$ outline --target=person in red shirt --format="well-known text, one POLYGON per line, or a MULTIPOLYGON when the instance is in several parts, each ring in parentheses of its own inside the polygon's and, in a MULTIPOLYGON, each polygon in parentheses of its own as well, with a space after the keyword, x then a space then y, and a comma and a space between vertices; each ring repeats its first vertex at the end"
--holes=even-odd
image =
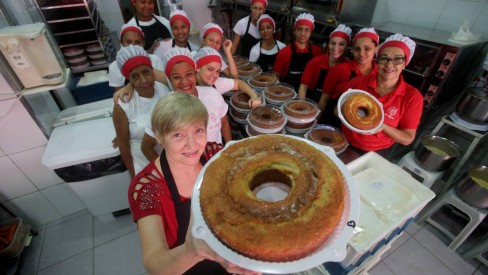
POLYGON ((323 85, 323 92, 318 104, 320 110, 323 110, 320 115, 319 120, 322 123, 328 124, 339 128, 341 124, 334 112, 339 97, 345 90, 345 86, 354 76, 375 74, 377 71, 377 67, 376 63, 373 59, 379 42, 379 37, 373 28, 363 28, 354 36, 352 44, 353 50, 353 55, 354 59, 346 63, 339 64, 330 70, 323 85))
POLYGON ((293 86, 296 92, 298 91, 304 70, 308 62, 313 58, 322 54, 322 50, 319 46, 310 44, 310 40, 311 34, 314 28, 314 19, 313 15, 306 13, 301 13, 296 19, 294 26, 294 31, 295 39, 291 44, 280 50, 275 60, 273 73, 283 82, 287 83, 293 86))
POLYGON ((330 69, 335 66, 335 65, 344 61, 344 56, 351 39, 352 29, 342 24, 329 34, 329 42, 327 46, 328 50, 326 54, 315 57, 309 61, 305 68, 303 75, 301 79, 301 83, 298 92, 298 97, 303 98, 307 97, 318 103, 319 100, 323 91, 323 84, 330 69))
POLYGON ((145 270, 150 274, 224 274, 228 272, 241 273, 252 273, 244 269, 228 263, 212 251, 203 240, 195 238, 191 232, 191 197, 197 177, 206 161, 222 149, 222 145, 207 141, 206 131, 208 118, 208 113, 206 108, 198 98, 186 93, 172 93, 159 100, 152 114, 151 125, 158 142, 164 149, 160 156, 145 167, 132 181, 129 187, 128 194, 129 205, 136 223, 141 243, 142 257, 145 270))
POLYGON ((375 151, 383 156, 387 157, 391 147, 394 143, 399 143, 403 145, 409 145, 415 138, 417 128, 419 124, 423 108, 423 98, 421 94, 417 89, 405 82, 401 74, 403 70, 410 61, 414 53, 415 47, 415 42, 410 39, 399 34, 394 34, 386 39, 384 43, 380 45, 377 53, 378 67, 378 73, 354 78, 346 85, 346 89, 352 88, 366 91, 375 97, 382 103, 384 112, 384 122, 376 133, 369 135, 357 133, 347 128, 343 125, 342 128, 351 147, 361 153, 368 151, 375 151))

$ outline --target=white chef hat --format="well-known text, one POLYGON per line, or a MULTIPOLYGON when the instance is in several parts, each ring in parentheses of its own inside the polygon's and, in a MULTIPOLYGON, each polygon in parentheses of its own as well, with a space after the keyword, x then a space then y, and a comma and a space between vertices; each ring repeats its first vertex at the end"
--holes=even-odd
POLYGON ((121 41, 123 36, 126 32, 131 31, 138 33, 143 38, 144 38, 144 34, 142 30, 139 26, 130 25, 128 24, 124 24, 121 28, 119 39, 121 41))
POLYGON ((294 24, 294 29, 301 25, 305 25, 309 26, 313 31, 314 27, 314 17, 312 14, 308 13, 303 13, 299 15, 298 15, 294 24))
POLYGON ((180 62, 186 62, 193 66, 196 70, 196 64, 194 60, 192 59, 191 52, 186 48, 172 48, 164 54, 162 58, 163 64, 165 69, 165 73, 168 78, 169 78, 171 70, 174 66, 175 65, 180 62))
POLYGON ((206 46, 201 48, 200 48, 193 57, 193 58, 196 63, 196 68, 198 69, 205 65, 210 63, 213 62, 217 62, 221 64, 222 64, 222 58, 218 51, 210 47, 206 46))
POLYGON ((185 11, 181 10, 175 10, 170 13, 170 19, 169 21, 171 26, 175 20, 179 19, 183 20, 189 27, 191 24, 191 23, 185 11))
POLYGON ((355 43, 357 39, 365 37, 368 37, 372 39, 377 43, 375 44, 379 44, 379 37, 374 28, 361 28, 358 33, 354 36, 353 40, 353 44, 355 43))
POLYGON ((262 3, 264 7, 267 7, 268 1, 266 0, 251 0, 250 3, 251 1, 251 5, 257 2, 258 3, 262 3))
POLYGON ((201 36, 201 40, 202 40, 209 34, 213 32, 216 32, 223 36, 223 32, 222 28, 218 25, 214 23, 208 23, 203 26, 200 34, 201 36))
POLYGON ((152 68, 152 64, 151 61, 143 47, 134 45, 130 45, 126 47, 122 47, 117 53, 116 60, 117 64, 125 78, 129 78, 130 72, 136 67, 142 65, 146 65, 152 68))
POLYGON ((271 24, 273 28, 273 33, 275 29, 275 22, 272 17, 267 14, 262 14, 259 18, 257 22, 258 28, 258 30, 263 22, 267 22, 271 24))
POLYGON ((413 40, 408 37, 404 36, 401 34, 394 34, 390 36, 379 46, 377 56, 380 56, 382 51, 386 48, 391 47, 397 47, 402 49, 405 55, 406 59, 406 64, 407 66, 415 52, 416 43, 413 40))
POLYGON ((351 39, 351 37, 352 29, 343 24, 340 24, 337 28, 330 33, 329 38, 338 37, 345 39, 347 44, 349 44, 351 39))

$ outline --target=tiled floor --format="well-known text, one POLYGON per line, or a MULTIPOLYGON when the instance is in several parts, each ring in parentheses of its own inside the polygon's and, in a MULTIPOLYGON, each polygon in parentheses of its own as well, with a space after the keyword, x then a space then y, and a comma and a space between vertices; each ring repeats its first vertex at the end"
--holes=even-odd
MULTIPOLYGON (((18 269, 19 274, 55 275, 59 274, 82 275, 98 274, 109 275, 136 275, 145 274, 141 261, 141 256, 138 233, 130 215, 120 216, 111 221, 102 222, 95 218, 87 211, 82 211, 72 215, 48 224, 38 231, 38 235, 33 237, 31 245, 24 250, 18 269)), ((451 274, 472 274, 477 275, 488 274, 488 268, 476 261, 466 262, 456 253, 448 249, 445 243, 433 234, 429 226, 412 223, 394 243, 392 247, 369 273, 373 275, 434 274, 446 275, 451 274)))

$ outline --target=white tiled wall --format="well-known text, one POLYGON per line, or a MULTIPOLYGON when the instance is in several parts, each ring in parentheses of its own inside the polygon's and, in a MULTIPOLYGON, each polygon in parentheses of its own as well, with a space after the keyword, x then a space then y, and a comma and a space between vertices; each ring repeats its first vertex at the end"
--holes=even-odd
POLYGON ((27 221, 31 226, 39 225, 61 218, 62 216, 44 196, 39 192, 36 192, 23 196, 17 198, 3 203, 4 205, 17 215, 21 217, 27 221))
POLYGON ((395 0, 378 0, 374 15, 372 21, 376 23, 387 22, 394 22, 403 23, 441 30, 455 33, 466 20, 470 28, 473 33, 482 35, 484 37, 488 37, 488 0, 415 0, 411 1, 395 0))
POLYGON ((8 156, 0 158, 0 174, 2 175, 0 178, 0 196, 1 202, 8 200, 27 194, 32 193, 38 191, 35 187, 18 167, 14 163, 8 156))
POLYGON ((45 150, 46 146, 40 147, 18 153, 9 155, 10 159, 20 168, 34 185, 40 190, 56 185, 64 181, 61 179, 51 170, 42 165, 41 160, 45 150))
POLYGON ((15 99, 0 101, 0 129, 2 129, 2 133, 0 136, 0 148, 7 154, 11 154, 42 146, 47 144, 47 139, 19 100, 15 99))
POLYGON ((33 226, 40 225, 85 208, 84 204, 80 201, 67 184, 63 182, 55 173, 42 165, 41 161, 47 143, 47 139, 26 109, 22 103, 13 96, 13 92, 1 75, 0 78, 0 93, 11 93, 10 99, 0 99, 0 202, 15 214, 24 219, 33 226))

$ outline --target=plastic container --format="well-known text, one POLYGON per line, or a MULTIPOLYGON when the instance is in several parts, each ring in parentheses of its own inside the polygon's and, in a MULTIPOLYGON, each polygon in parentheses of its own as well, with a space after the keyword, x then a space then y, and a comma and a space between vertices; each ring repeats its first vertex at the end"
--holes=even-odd
POLYGON ((266 86, 263 91, 263 95, 266 99, 267 102, 274 105, 281 105, 286 101, 293 99, 296 95, 296 93, 293 86, 289 84, 285 83, 271 83, 266 86))
POLYGON ((364 91, 356 89, 350 89, 344 93, 339 97, 337 106, 338 114, 339 118, 344 125, 349 129, 355 132, 361 133, 364 134, 372 134, 376 132, 381 126, 383 124, 384 118, 384 112, 382 103, 378 101, 375 97, 368 93, 364 91), (362 130, 355 127, 350 124, 344 117, 342 113, 342 106, 349 96, 359 93, 364 94, 373 99, 376 103, 380 105, 381 113, 381 120, 377 127, 374 128, 369 130, 362 130))
POLYGON ((258 106, 260 107, 253 108, 249 114, 247 119, 250 126, 257 132, 265 134, 271 134, 276 133, 282 131, 286 123, 286 117, 279 108, 268 106, 258 106))
MULTIPOLYGON (((360 262, 360 258, 367 253, 371 253, 378 249, 382 246, 381 242, 385 242, 404 230, 406 226, 424 208, 427 203, 435 197, 435 193, 431 190, 416 180, 408 173, 399 167, 391 163, 376 153, 369 152, 348 164, 347 167, 352 174, 355 181, 358 187, 361 200, 363 204, 369 207, 371 211, 366 211, 363 206, 359 219, 358 228, 364 227, 363 230, 368 230, 368 226, 364 222, 375 226, 369 226, 370 230, 375 232, 370 232, 363 238, 357 239, 353 236, 347 250, 346 258, 341 262, 345 267, 360 262)), ((356 230, 356 234, 360 230, 356 230)))
POLYGON ((259 65, 254 63, 250 63, 248 64, 247 64, 240 66, 237 68, 239 73, 239 78, 243 80, 247 80, 252 76, 261 73, 262 71, 259 65))
POLYGON ((105 99, 112 98, 114 91, 112 87, 110 87, 108 81, 80 87, 76 86, 80 80, 80 76, 72 80, 70 87, 70 89, 78 105, 80 105, 97 101, 105 99))
POLYGON ((337 154, 341 153, 348 147, 348 143, 345 136, 342 131, 332 126, 328 125, 321 124, 316 126, 312 128, 306 133, 305 138, 319 144, 332 147, 337 154))
POLYGON ((16 257, 21 254, 26 244, 27 239, 30 230, 30 226, 23 222, 22 218, 16 218, 0 223, 0 228, 6 229, 11 226, 16 225, 15 233, 14 233, 12 238, 5 235, 1 234, 0 235, 1 236, 9 241, 9 243, 7 246, 0 250, 0 259, 8 259, 14 257, 16 257))
POLYGON ((312 100, 308 99, 303 99, 295 98, 297 99, 288 100, 283 104, 282 109, 288 120, 289 121, 296 124, 306 124, 311 122, 315 120, 319 113, 319 110, 316 103, 312 100))

